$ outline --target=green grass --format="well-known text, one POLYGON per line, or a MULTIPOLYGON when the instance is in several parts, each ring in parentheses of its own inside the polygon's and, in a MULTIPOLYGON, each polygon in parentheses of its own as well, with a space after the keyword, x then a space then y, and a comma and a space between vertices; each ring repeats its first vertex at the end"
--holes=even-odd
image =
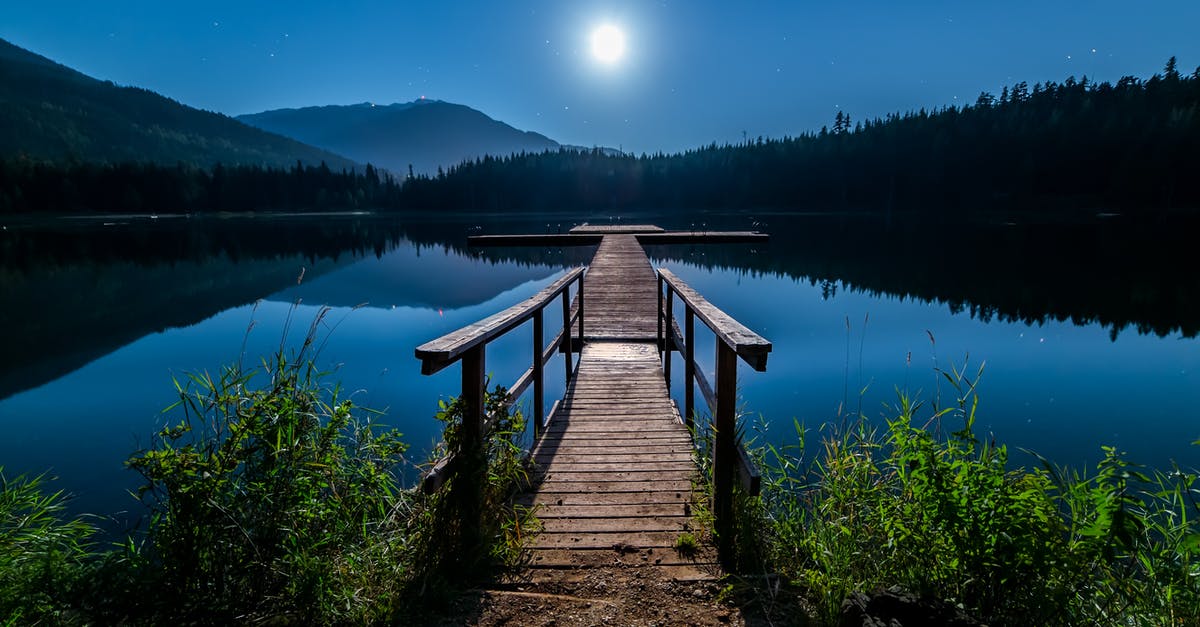
POLYGON ((926 406, 900 392, 892 418, 878 428, 861 417, 841 428, 823 433, 814 451, 798 424, 793 445, 757 449, 764 477, 763 495, 756 500, 743 496, 738 546, 747 554, 738 562, 745 570, 768 569, 788 577, 824 622, 835 623, 841 602, 850 592, 896 586, 959 606, 992 625, 1200 625, 1200 483, 1194 470, 1147 471, 1129 463, 1117 450, 1105 447, 1105 458, 1091 474, 1061 469, 1045 461, 1040 468, 1011 468, 1006 447, 977 437, 973 429, 979 407, 975 379, 955 369, 945 374, 956 397, 948 407, 926 406))
POLYGON ((677 554, 688 559, 695 557, 699 547, 697 539, 692 533, 684 532, 679 535, 674 543, 673 547, 677 554))
MULTIPOLYGON (((320 311, 300 347, 288 352, 283 348, 253 369, 231 364, 215 375, 200 372, 175 383, 179 401, 167 411, 178 418, 156 435, 148 448, 132 455, 126 464, 145 478, 138 495, 148 509, 148 525, 117 549, 99 550, 90 543, 91 527, 80 520, 61 520, 63 494, 45 495, 41 479, 4 481, 0 491, 0 625, 38 623, 135 624, 271 622, 277 624, 382 624, 405 620, 454 591, 519 563, 521 542, 535 524, 530 511, 510 506, 508 498, 526 477, 518 442, 525 425, 521 413, 505 410, 507 395, 501 388, 487 395, 489 407, 495 411, 495 427, 479 457, 432 495, 402 485, 398 473, 407 463, 401 434, 377 425, 378 413, 355 406, 314 366, 318 331, 328 310, 320 311), (460 516, 463 494, 478 496, 473 524, 460 516)), ((452 400, 438 411, 452 448, 461 420, 460 404, 452 400)))
POLYGON ((8 478, 0 466, 0 625, 47 624, 70 621, 73 613, 59 600, 78 586, 81 578, 86 575, 94 528, 82 519, 67 520, 63 517, 65 498, 61 491, 45 493, 46 476, 8 478))

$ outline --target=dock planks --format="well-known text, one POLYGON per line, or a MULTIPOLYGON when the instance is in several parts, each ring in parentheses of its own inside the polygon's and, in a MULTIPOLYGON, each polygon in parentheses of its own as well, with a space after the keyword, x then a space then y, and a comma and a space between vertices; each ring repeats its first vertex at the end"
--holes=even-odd
POLYGON ((585 341, 610 341, 657 342, 657 278, 643 249, 633 234, 604 235, 585 276, 585 314, 584 323, 585 341))
POLYGON ((662 576, 679 579, 705 579, 717 570, 709 558, 694 559, 678 555, 673 547, 680 534, 694 531, 692 482, 697 471, 692 458, 692 441, 665 386, 657 345, 657 278, 635 234, 620 232, 604 235, 585 277, 585 338, 578 369, 554 417, 531 453, 539 469, 534 491, 519 498, 519 502, 534 506, 544 528, 531 543, 533 579, 545 581, 564 580, 583 568, 620 566, 650 569, 662 576))

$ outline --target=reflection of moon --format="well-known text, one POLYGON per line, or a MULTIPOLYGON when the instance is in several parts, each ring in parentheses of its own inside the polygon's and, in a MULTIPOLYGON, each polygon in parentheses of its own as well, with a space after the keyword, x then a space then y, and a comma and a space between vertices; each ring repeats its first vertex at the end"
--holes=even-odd
POLYGON ((591 36, 592 55, 599 61, 608 64, 614 63, 623 56, 625 49, 625 36, 618 28, 610 24, 605 24, 595 29, 591 36))

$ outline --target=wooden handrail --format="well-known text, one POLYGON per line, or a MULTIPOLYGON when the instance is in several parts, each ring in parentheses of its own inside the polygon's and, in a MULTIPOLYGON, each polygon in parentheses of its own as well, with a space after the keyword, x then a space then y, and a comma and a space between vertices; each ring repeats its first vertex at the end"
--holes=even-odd
POLYGON ((681 300, 727 345, 741 358, 757 371, 765 371, 767 359, 772 347, 771 343, 749 329, 715 306, 671 272, 661 267, 658 272, 664 283, 670 287, 668 295, 673 292, 679 295, 681 300))
POLYGON ((758 495, 762 478, 736 435, 737 358, 741 358, 757 371, 764 371, 772 344, 718 308, 668 270, 660 268, 658 272, 658 342, 663 355, 663 369, 668 388, 670 387, 672 352, 679 351, 684 355, 685 407, 686 422, 689 427, 693 426, 694 403, 694 387, 698 385, 712 415, 713 437, 712 465, 713 509, 719 556, 722 561, 732 563, 734 548, 734 534, 733 489, 735 476, 739 478, 743 489, 752 496, 758 495), (697 316, 716 335, 716 385, 712 387, 695 361, 694 320, 697 316), (677 293, 685 311, 685 329, 681 339, 679 327, 674 318, 673 301, 677 293))
POLYGON ((422 374, 434 374, 459 360, 463 362, 461 399, 464 405, 462 424, 461 450, 448 452, 423 478, 422 486, 428 493, 438 489, 452 471, 482 472, 486 469, 455 469, 454 459, 468 448, 477 450, 490 432, 495 416, 484 416, 485 380, 484 372, 487 344, 528 321, 533 319, 533 349, 532 364, 510 388, 506 411, 532 386, 534 393, 532 418, 535 439, 553 416, 554 408, 549 417, 544 415, 544 367, 557 351, 564 354, 566 378, 569 384, 573 374, 571 329, 578 322, 581 338, 583 333, 583 298, 584 268, 574 268, 550 285, 524 301, 486 318, 421 345, 415 351, 416 357, 422 361, 422 374), (560 295, 562 299, 562 327, 554 339, 543 349, 542 343, 544 310, 560 295), (574 308, 569 302, 570 284, 579 281, 574 308))
POLYGON ((433 374, 454 363, 473 347, 490 342, 532 318, 534 313, 544 308, 583 274, 585 268, 579 267, 572 270, 549 286, 524 301, 486 318, 421 345, 415 349, 415 356, 422 361, 422 374, 433 374))

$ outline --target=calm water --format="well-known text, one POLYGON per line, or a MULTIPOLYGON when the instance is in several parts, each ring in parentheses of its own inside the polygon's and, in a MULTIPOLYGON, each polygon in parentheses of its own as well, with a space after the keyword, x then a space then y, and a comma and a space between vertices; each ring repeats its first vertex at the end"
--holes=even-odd
MULTIPOLYGON (((327 343, 318 360, 359 404, 387 412, 380 420, 405 432, 416 463, 437 439, 436 400, 458 393, 458 368, 423 378, 412 352, 416 345, 514 304, 560 276, 563 268, 588 257, 587 249, 466 251, 461 245, 465 232, 557 230, 561 221, 491 225, 376 222, 328 219, 316 224, 293 221, 151 225, 143 224, 12 229, 6 233, 0 321, 9 355, 0 373, 0 459, 6 474, 50 472, 59 487, 76 495, 75 510, 102 513, 141 512, 127 492, 139 479, 121 463, 173 415, 159 411, 175 400, 171 377, 217 368, 243 356, 249 362, 278 348, 291 319, 286 342, 296 343, 322 306, 330 306, 327 343)), ((655 258, 732 315, 775 343, 766 374, 741 367, 740 384, 746 411, 763 416, 772 441, 787 441, 795 418, 812 430, 848 411, 883 416, 900 388, 928 399, 952 395, 933 368, 984 364, 978 429, 1016 448, 1032 448, 1058 462, 1089 466, 1098 460, 1102 443, 1116 445, 1144 464, 1200 466, 1200 420, 1200 341, 1192 337, 1194 282, 1170 289, 1107 274, 1110 290, 1125 291, 1138 302, 1170 297, 1140 316, 1092 288, 1079 288, 1091 280, 1062 261, 1044 274, 1077 276, 1071 283, 1033 289, 1016 264, 991 277, 983 266, 972 268, 984 291, 929 284, 929 275, 904 267, 919 261, 865 260, 810 223, 806 231, 778 216, 771 246, 706 246, 651 250, 655 258), (913 276, 911 287, 895 288, 906 274, 913 276)), ((488 369, 495 383, 510 384, 530 361, 529 330, 523 329, 488 347, 488 369)), ((548 399, 562 393, 561 361, 549 367, 548 399)), ((707 369, 713 364, 711 338, 700 324, 700 356, 707 369)), ((852 243, 867 243, 885 258, 894 253, 855 227, 852 243)), ((886 239, 911 247, 913 239, 890 232, 886 239)), ((1016 453, 1014 463, 1033 463, 1016 453)))

